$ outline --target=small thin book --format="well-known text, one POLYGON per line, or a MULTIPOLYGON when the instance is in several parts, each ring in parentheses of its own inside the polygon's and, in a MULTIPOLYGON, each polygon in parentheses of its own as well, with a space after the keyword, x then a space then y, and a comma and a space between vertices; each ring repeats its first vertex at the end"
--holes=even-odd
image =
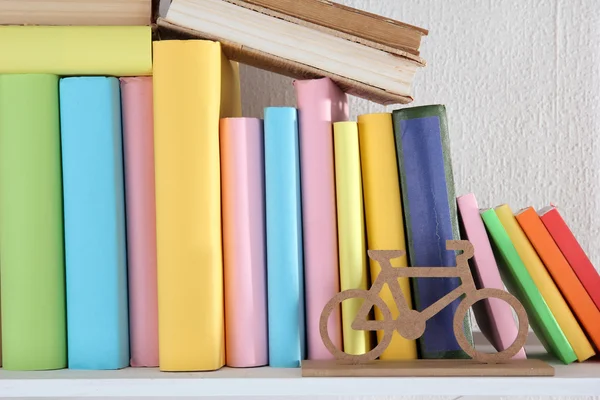
POLYGON ((150 26, 157 16, 160 0, 30 0, 0 0, 0 25, 41 25, 64 26, 70 25, 81 26, 85 25, 94 26, 150 26))

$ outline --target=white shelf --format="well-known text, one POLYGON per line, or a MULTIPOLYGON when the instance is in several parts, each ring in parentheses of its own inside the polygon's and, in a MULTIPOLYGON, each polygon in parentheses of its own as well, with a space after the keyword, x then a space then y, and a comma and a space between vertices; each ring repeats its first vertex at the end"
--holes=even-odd
POLYGON ((153 369, 136 369, 130 368, 118 371, 87 371, 65 370, 38 372, 28 372, 0 371, 0 397, 44 397, 67 398, 100 397, 159 397, 170 398, 185 397, 258 396, 262 397, 305 396, 309 397, 324 396, 372 396, 426 395, 471 396, 550 395, 587 396, 600 395, 600 361, 589 361, 585 363, 566 366, 554 364, 556 371, 556 377, 499 378, 302 378, 299 369, 276 369, 268 368, 246 369, 233 369, 225 368, 219 371, 204 373, 166 373, 153 369))

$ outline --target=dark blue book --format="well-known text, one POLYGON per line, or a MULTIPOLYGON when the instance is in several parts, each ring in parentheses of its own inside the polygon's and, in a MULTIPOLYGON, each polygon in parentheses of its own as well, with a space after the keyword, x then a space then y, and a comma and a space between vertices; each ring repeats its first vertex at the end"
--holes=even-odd
MULTIPOLYGON (((460 240, 457 215, 457 209, 445 107, 441 105, 428 106, 403 109, 394 112, 394 125, 406 231, 409 266, 420 267, 449 267, 456 266, 455 252, 446 250, 446 240, 460 240)), ((469 358, 456 341, 453 330, 453 319, 460 300, 456 300, 427 322, 425 333, 419 340, 420 356, 425 359, 452 358, 469 358)), ((458 287, 460 283, 459 278, 413 278, 412 283, 414 304, 417 311, 422 311, 458 287)), ((467 339, 472 342, 471 322, 467 319, 464 325, 467 339)))

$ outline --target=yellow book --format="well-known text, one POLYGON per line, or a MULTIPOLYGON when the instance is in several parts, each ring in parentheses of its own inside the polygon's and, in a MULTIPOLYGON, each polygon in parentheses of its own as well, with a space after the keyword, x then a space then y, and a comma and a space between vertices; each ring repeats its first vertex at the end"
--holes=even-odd
MULTIPOLYGON (((403 213, 401 199, 395 143, 391 113, 360 115, 358 121, 366 222, 366 231, 369 250, 406 250, 403 213)), ((405 339, 395 331, 390 345, 380 358, 389 360, 408 359, 417 359, 416 341, 405 339)), ((399 313, 389 288, 385 285, 380 295, 391 311, 394 318, 397 318, 399 313)), ((399 282, 410 309, 413 309, 409 279, 403 277, 399 282)), ((370 260, 371 274, 372 280, 375 280, 380 270, 379 264, 370 260)), ((407 256, 392 261, 393 267, 407 267, 407 256)), ((381 312, 376 308, 376 319, 382 319, 381 312)), ((377 332, 378 340, 381 340, 382 332, 377 332)))
MULTIPOLYGON (((340 271, 340 285, 342 291, 350 289, 368 289, 368 268, 364 221, 363 194, 358 131, 357 122, 340 122, 334 124, 335 174, 337 206, 338 244, 340 271)), ((343 349, 346 353, 358 355, 368 353, 371 349, 371 332, 353 330, 351 326, 362 303, 361 299, 351 299, 342 303, 342 315, 343 349)))
POLYGON ((223 55, 219 44, 211 41, 190 40, 186 41, 162 41, 154 43, 154 79, 155 155, 159 337, 159 368, 164 371, 184 371, 214 370, 224 366, 224 323, 219 140, 219 121, 221 116, 235 117, 240 116, 239 78, 236 64, 230 63, 223 55))
POLYGON ((150 26, 0 26, 0 74, 25 73, 46 73, 60 75, 92 75, 131 76, 150 75, 152 71, 152 31, 150 26))
POLYGON ((541 260, 517 221, 512 211, 508 205, 502 205, 495 209, 497 215, 508 234, 519 255, 537 287, 574 351, 579 361, 583 361, 595 355, 594 350, 571 310, 564 299, 541 260))

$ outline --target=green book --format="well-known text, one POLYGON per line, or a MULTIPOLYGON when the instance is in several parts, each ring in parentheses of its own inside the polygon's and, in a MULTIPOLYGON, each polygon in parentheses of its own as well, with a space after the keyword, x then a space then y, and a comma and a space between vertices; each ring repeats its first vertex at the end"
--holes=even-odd
POLYGON ((0 248, 2 336, 3 368, 13 370, 44 370, 65 368, 67 364, 63 222, 58 77, 54 75, 32 75, 0 75, 0 248))
POLYGON ((548 352, 554 355, 564 363, 569 364, 577 360, 576 355, 531 277, 496 213, 493 209, 483 210, 481 215, 491 239, 492 246, 499 268, 502 279, 507 288, 523 305, 527 313, 531 327, 548 352))

